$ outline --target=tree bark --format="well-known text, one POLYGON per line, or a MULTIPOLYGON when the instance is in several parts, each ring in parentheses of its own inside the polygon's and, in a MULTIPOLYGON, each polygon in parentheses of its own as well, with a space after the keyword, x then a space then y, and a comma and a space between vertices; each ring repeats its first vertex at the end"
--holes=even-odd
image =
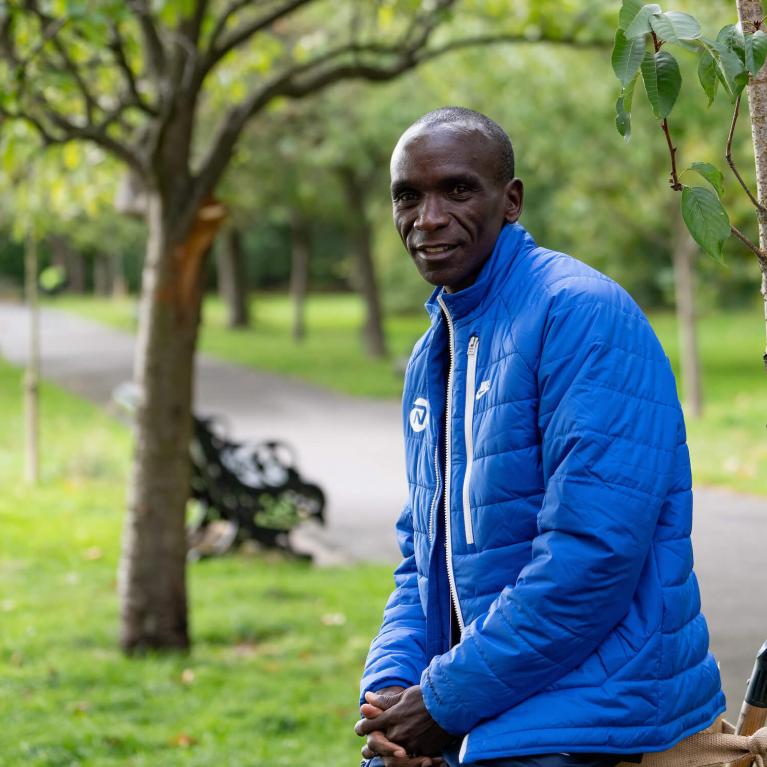
POLYGON ((694 258, 698 251, 697 245, 690 235, 680 215, 676 211, 672 245, 676 307, 680 349, 681 374, 683 386, 683 397, 685 402, 687 415, 696 418, 702 416, 703 404, 700 362, 697 335, 697 319, 695 307, 695 287, 694 258))
POLYGON ((189 444, 192 423, 190 414, 193 397, 193 365, 200 315, 205 255, 224 217, 223 206, 211 202, 201 207, 190 229, 181 236, 176 236, 178 215, 158 193, 151 193, 148 207, 149 237, 143 279, 134 378, 139 390, 135 429, 135 443, 128 504, 118 577, 121 602, 121 646, 129 653, 150 649, 184 649, 189 646, 185 573, 186 553, 185 511, 189 484, 189 444))
MULTIPOLYGON (((748 86, 748 97, 756 171, 757 199, 762 207, 767 206, 767 67, 763 66, 758 74, 750 78, 748 86)), ((736 0, 738 15, 744 32, 751 33, 757 28, 761 28, 764 15, 761 0, 736 0)), ((765 327, 767 332, 767 259, 764 255, 767 251, 767 214, 758 212, 759 230, 759 246, 763 256, 759 260, 761 271, 761 291, 764 305, 765 327)), ((767 370, 767 349, 762 357, 764 365, 767 370)))
POLYGON ((24 380, 26 449, 25 476, 28 482, 36 484, 39 478, 39 390, 40 344, 39 326, 37 241, 34 232, 30 231, 27 236, 25 255, 25 277, 26 299, 29 311, 29 355, 24 380))
POLYGON ((308 223, 298 210, 292 210, 291 215, 291 260, 290 293, 292 299, 293 309, 292 336, 295 341, 300 342, 306 336, 305 313, 305 303, 308 290, 308 277, 311 248, 311 238, 308 223))
POLYGON ((112 264, 111 257, 107 254, 102 253, 95 258, 93 265, 93 285, 95 294, 101 296, 109 296, 111 292, 112 280, 111 270, 112 264))
POLYGON ((373 238, 371 225, 367 214, 366 197, 367 186, 362 179, 358 178, 352 168, 345 167, 338 170, 349 206, 352 229, 352 244, 356 262, 359 291, 366 308, 366 315, 362 333, 365 347, 368 354, 373 357, 382 358, 387 356, 387 348, 383 325, 381 305, 372 247, 373 238))
POLYGON ((229 328, 247 328, 250 324, 249 299, 245 258, 242 247, 242 238, 240 230, 234 226, 230 226, 216 251, 217 257, 219 288, 219 293, 227 308, 227 324, 229 328))
POLYGON ((118 252, 114 252, 111 257, 112 259, 111 272, 111 296, 116 299, 121 299, 127 296, 128 292, 127 281, 124 272, 124 261, 122 253, 118 252))
POLYGON ((48 240, 52 252, 53 262, 63 267, 66 275, 66 291, 74 293, 85 294, 87 285, 86 276, 87 272, 84 255, 77 250, 73 249, 63 236, 55 235, 48 240))

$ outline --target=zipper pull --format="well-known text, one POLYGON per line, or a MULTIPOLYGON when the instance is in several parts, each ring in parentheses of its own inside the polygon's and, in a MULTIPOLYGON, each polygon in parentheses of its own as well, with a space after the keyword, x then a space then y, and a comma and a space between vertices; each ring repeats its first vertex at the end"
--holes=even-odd
POLYGON ((467 352, 468 356, 472 356, 476 355, 479 340, 478 336, 475 335, 470 338, 468 349, 467 352))

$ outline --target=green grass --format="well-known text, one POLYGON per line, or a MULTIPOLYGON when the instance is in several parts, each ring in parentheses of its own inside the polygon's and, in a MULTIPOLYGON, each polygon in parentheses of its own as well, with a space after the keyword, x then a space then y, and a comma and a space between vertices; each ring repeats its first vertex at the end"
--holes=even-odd
POLYGON ((306 762, 327 767, 354 764, 358 760, 360 743, 350 729, 356 718, 357 683, 368 644, 377 627, 391 583, 389 568, 377 566, 318 570, 279 558, 233 556, 191 564, 189 574, 194 650, 187 656, 157 656, 128 660, 117 651, 117 602, 115 576, 130 444, 127 430, 90 406, 50 386, 42 387, 43 477, 39 488, 31 489, 22 483, 20 373, 0 362, 0 406, 3 416, 0 444, 0 666, 0 765, 37 767, 223 765, 295 767, 306 762))
MULTIPOLYGON (((405 357, 426 324, 426 315, 388 318, 386 329, 395 362, 368 360, 358 339, 363 307, 354 295, 321 295, 310 298, 307 310, 308 336, 304 344, 296 345, 290 338, 290 304, 284 296, 260 295, 254 298, 254 328, 240 332, 226 329, 223 305, 213 297, 206 302, 201 350, 225 360, 299 378, 349 394, 376 397, 399 397, 402 380, 395 361, 405 357)), ((688 419, 688 434, 696 484, 719 485, 743 492, 767 494, 767 382, 761 362, 764 344, 764 327, 758 305, 749 310, 726 314, 719 312, 702 317, 699 327, 706 405, 703 419, 688 419)), ((134 302, 61 297, 56 305, 123 329, 134 330, 134 302)), ((676 370, 679 375, 676 323, 672 313, 650 315, 652 322, 676 370)))

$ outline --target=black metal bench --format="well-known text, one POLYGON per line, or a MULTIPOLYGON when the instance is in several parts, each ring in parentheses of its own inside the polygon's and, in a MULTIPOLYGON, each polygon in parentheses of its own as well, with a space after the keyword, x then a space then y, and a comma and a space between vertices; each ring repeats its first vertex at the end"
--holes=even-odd
POLYGON ((199 503, 200 511, 190 530, 190 556, 197 557, 222 552, 234 543, 252 540, 267 548, 276 548, 295 554, 290 543, 288 532, 301 522, 312 520, 324 525, 325 495, 319 486, 303 481, 297 469, 295 451, 286 443, 274 440, 252 443, 236 443, 224 434, 220 419, 195 417, 190 450, 191 464, 190 497, 199 503))

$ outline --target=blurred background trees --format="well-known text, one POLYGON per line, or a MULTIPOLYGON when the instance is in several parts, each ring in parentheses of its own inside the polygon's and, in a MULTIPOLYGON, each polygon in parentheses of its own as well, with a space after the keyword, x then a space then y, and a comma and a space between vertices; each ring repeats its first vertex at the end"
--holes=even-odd
MULTIPOLYGON (((51 181, 39 249, 42 267, 59 266, 65 277, 59 293, 141 294, 137 379, 142 388, 124 570, 123 645, 128 649, 150 646, 187 646, 183 523, 193 362, 203 297, 217 290, 227 305, 227 324, 234 329, 260 324, 259 301, 264 292, 290 293, 293 339, 302 344, 311 332, 305 316, 307 294, 356 291, 365 305, 359 340, 370 357, 399 359, 407 350, 385 335, 385 318, 418 311, 429 290, 411 267, 390 223, 387 158, 401 130, 430 108, 457 103, 485 112, 509 130, 527 192, 523 223, 540 243, 574 254, 620 281, 646 310, 679 307, 686 318, 683 348, 691 351, 684 378, 693 414, 701 408, 694 336, 696 313, 709 308, 738 306, 756 296, 749 258, 735 241, 728 244, 726 268, 699 258, 679 228, 676 203, 656 181, 668 163, 648 110, 637 110, 630 153, 612 127, 615 94, 609 59, 617 3, 540 0, 510 4, 493 0, 377 0, 337 3, 314 0, 128 3, 32 0, 7 3, 0 15, 0 47, 3 51, 0 152, 5 199, 41 150, 60 170, 51 181), (116 194, 122 210, 134 209, 134 219, 114 212, 116 194), (152 575, 161 565, 170 574, 162 581, 152 575)), ((728 121, 719 104, 706 111, 683 91, 675 113, 675 135, 701 159, 720 154, 728 121)), ((22 281, 20 217, 11 203, 0 221, 0 285, 16 291, 22 281)), ((733 21, 734 7, 705 8, 707 26, 733 21)), ((735 153, 749 158, 750 143, 745 119, 736 136, 735 153)), ((746 204, 732 199, 743 229, 753 228, 746 204)))

